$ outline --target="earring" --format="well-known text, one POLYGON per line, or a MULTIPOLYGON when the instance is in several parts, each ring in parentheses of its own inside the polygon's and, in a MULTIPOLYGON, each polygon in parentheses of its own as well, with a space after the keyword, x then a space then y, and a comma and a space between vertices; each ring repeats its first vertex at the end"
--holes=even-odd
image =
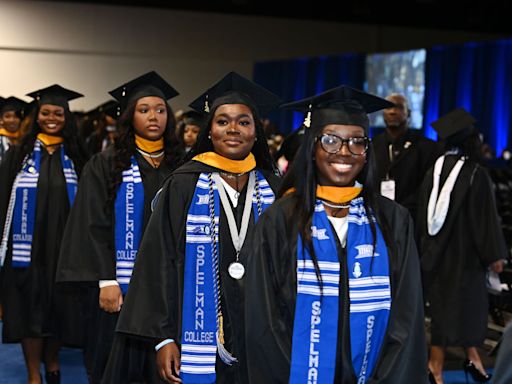
POLYGON ((209 134, 208 137, 209 140, 211 140, 211 134, 209 134))

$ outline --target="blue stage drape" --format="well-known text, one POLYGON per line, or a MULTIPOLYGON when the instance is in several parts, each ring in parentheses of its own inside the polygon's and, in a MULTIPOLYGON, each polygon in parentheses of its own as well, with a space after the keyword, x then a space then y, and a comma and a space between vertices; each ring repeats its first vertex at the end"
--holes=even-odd
MULTIPOLYGON (((323 91, 341 84, 345 84, 357 88, 362 89, 365 77, 365 54, 344 54, 335 56, 327 56, 312 58, 304 58, 280 61, 258 62, 254 67, 254 81, 264 86, 279 96, 285 101, 294 101, 323 91)), ((299 127, 303 119, 303 113, 291 113, 287 111, 278 110, 273 112, 268 116, 271 121, 275 123, 281 133, 286 134, 299 127)))
MULTIPOLYGON (((426 78, 423 132, 425 136, 436 139, 437 135, 429 124, 440 116, 458 107, 462 107, 469 111, 477 120, 479 128, 484 137, 484 141, 494 148, 499 156, 504 148, 511 147, 512 142, 510 110, 512 106, 512 39, 487 42, 437 46, 427 49, 426 78)), ((286 101, 296 100, 342 84, 362 89, 365 81, 365 54, 341 54, 341 55, 255 63, 253 79, 274 92, 286 101)), ((283 111, 276 111, 268 117, 278 126, 280 132, 286 134, 297 128, 302 121, 303 114, 283 111)))
POLYGON ((510 112, 512 97, 512 39, 480 43, 470 43, 448 46, 437 46, 427 50, 425 110, 424 127, 426 136, 436 139, 437 135, 429 125, 440 116, 458 107, 462 107, 469 111, 477 120, 478 128, 483 135, 484 141, 496 150, 496 154, 500 156, 503 149, 510 145, 512 138, 510 132, 511 127, 510 112))

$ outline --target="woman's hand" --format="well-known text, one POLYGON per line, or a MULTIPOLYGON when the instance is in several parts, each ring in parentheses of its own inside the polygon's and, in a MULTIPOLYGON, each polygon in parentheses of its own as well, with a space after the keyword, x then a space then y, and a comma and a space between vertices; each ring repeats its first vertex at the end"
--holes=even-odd
POLYGON ((180 353, 178 348, 175 342, 172 342, 165 345, 157 351, 156 359, 158 372, 160 376, 165 382, 170 383, 180 383, 182 382, 178 375, 180 371, 180 353))
POLYGON ((119 312, 123 303, 123 299, 121 290, 118 285, 105 286, 107 287, 100 288, 99 302, 100 308, 107 312, 112 313, 119 312))

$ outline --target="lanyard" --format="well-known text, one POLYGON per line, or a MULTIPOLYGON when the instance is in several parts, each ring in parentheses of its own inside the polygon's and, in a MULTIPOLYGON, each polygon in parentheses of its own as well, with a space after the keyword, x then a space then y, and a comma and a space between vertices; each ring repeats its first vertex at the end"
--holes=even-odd
POLYGON ((236 251, 236 261, 238 262, 239 258, 239 254, 244 243, 247 232, 252 206, 252 196, 254 192, 255 184, 255 173, 251 172, 249 175, 248 185, 247 190, 240 231, 238 231, 232 209, 229 203, 228 198, 219 173, 213 173, 212 177, 216 184, 219 194, 228 222, 232 242, 236 251))

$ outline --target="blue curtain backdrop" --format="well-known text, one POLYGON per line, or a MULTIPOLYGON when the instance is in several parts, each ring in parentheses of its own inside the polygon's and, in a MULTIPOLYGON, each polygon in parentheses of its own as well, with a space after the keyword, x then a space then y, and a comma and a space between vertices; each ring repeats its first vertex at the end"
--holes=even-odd
MULTIPOLYGON (((480 43, 470 43, 446 46, 437 46, 427 50, 426 77, 423 132, 425 136, 436 139, 437 135, 429 124, 440 116, 458 107, 462 107, 469 111, 477 120, 485 141, 494 148, 498 157, 503 149, 512 145, 511 125, 512 91, 512 39, 480 43)), ((287 101, 297 100, 341 84, 346 84, 362 90, 365 80, 365 54, 343 54, 342 55, 256 63, 254 69, 254 80, 266 87, 287 101)), ((276 111, 269 117, 285 135, 300 126, 303 114, 283 111, 276 111)))
MULTIPOLYGON (((256 63, 253 77, 254 81, 264 86, 281 97, 285 101, 294 101, 323 91, 341 84, 345 84, 362 90, 365 78, 365 54, 345 54, 335 56, 328 56, 280 61, 262 62, 256 63)), ((269 119, 276 124, 281 133, 286 134, 299 127, 303 119, 303 114, 288 111, 276 110, 269 115, 269 119)))

